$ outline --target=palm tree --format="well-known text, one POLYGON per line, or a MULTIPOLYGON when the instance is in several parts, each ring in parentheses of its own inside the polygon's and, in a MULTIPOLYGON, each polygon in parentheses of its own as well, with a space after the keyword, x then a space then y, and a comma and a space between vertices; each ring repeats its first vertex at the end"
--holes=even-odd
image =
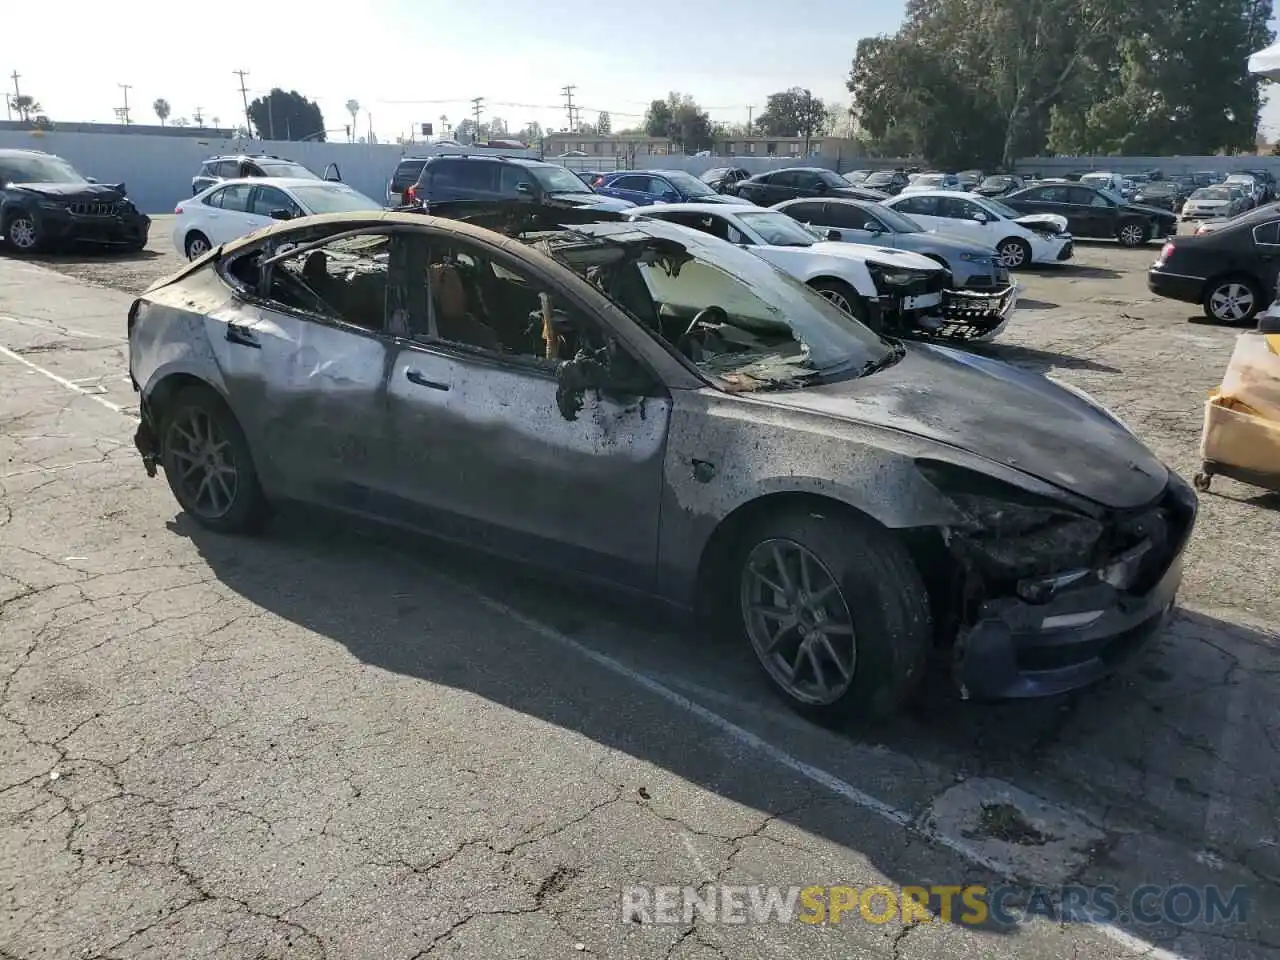
POLYGON ((153 110, 160 121, 162 128, 164 125, 171 113, 171 107, 168 101, 163 98, 157 98, 153 103, 153 110))
POLYGON ((211 121, 212 127, 216 129, 220 126, 220 118, 216 116, 212 116, 211 121))
POLYGON ((22 94, 13 96, 10 101, 13 108, 19 115, 23 122, 29 122, 32 114, 38 112, 42 109, 40 104, 29 95, 22 94))
POLYGON ((357 128, 357 119, 360 109, 360 104, 354 97, 346 102, 345 107, 351 116, 352 120, 351 129, 353 137, 357 128))

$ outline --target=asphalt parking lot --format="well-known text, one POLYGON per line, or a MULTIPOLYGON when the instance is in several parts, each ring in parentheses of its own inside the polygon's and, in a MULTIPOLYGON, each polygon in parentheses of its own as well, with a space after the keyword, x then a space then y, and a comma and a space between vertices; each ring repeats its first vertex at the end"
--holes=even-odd
MULTIPOLYGON (((127 383, 124 326, 131 295, 181 265, 161 216, 144 256, 0 262, 0 958, 327 958, 502 957, 717 958, 1280 958, 1280 551, 1280 497, 1218 478, 1202 502, 1177 618, 1165 635, 1119 676, 1078 695, 1031 703, 972 704, 939 690, 899 721, 874 729, 827 732, 796 719, 770 696, 747 649, 730 649, 612 601, 443 547, 330 518, 283 516, 262 539, 217 538, 184 521, 162 479, 147 479, 131 443, 135 397, 127 383), (638 884, 997 885, 1012 880, 1025 898, 1031 885, 1173 886, 1246 890, 1247 911, 1233 923, 1033 920, 1017 926, 863 921, 852 912, 836 925, 622 922, 621 891, 638 884)), ((990 353, 1077 384, 1104 402, 1183 475, 1194 473, 1204 399, 1225 368, 1236 333, 1191 319, 1199 311, 1148 295, 1143 271, 1157 250, 1083 244, 1073 264, 1025 273, 1021 311, 990 353)))

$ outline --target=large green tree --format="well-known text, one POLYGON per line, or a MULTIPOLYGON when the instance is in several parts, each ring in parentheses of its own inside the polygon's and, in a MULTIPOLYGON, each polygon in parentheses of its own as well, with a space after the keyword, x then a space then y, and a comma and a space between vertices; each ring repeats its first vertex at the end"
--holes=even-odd
POLYGON ((325 128, 322 114, 318 105, 294 90, 286 91, 280 88, 273 88, 269 93, 250 102, 248 109, 249 117, 259 138, 277 140, 302 140, 307 139, 321 141, 325 140, 325 128))
POLYGON ((1270 42, 1271 0, 909 0, 905 22, 897 34, 861 40, 848 82, 856 118, 869 137, 940 164, 1012 164, 1018 157, 1045 152, 1211 153, 1252 143, 1259 110, 1258 82, 1247 74, 1247 55, 1270 42))
POLYGON ((687 152, 695 152, 712 146, 713 131, 709 116, 691 96, 672 91, 665 100, 653 100, 645 116, 645 134, 654 137, 668 137, 687 152))
POLYGON ((823 132, 827 122, 827 107, 821 99, 813 96, 809 89, 794 87, 768 96, 765 109, 756 119, 756 124, 761 134, 766 136, 787 137, 804 136, 810 138, 823 132))

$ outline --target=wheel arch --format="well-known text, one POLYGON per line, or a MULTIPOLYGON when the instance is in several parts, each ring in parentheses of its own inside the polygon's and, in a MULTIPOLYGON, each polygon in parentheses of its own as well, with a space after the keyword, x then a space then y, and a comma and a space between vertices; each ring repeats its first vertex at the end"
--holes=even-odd
POLYGON ((147 414, 154 424, 158 425, 166 407, 180 393, 188 389, 201 389, 211 394, 234 415, 229 399, 219 385, 212 384, 207 378, 198 375, 185 367, 167 369, 157 373, 143 392, 144 401, 147 414))
POLYGON ((818 283, 833 283, 842 285, 849 288, 855 295, 864 300, 876 297, 875 293, 869 294, 860 288, 847 277, 838 276, 831 273, 819 270, 814 276, 807 277, 804 281, 806 285, 811 287, 818 283))
POLYGON ((1218 284, 1229 280, 1236 279, 1247 281, 1261 293, 1261 303, 1259 310, 1265 309, 1275 298, 1275 289, 1269 289, 1262 279, 1242 268, 1232 268, 1213 275, 1206 279, 1200 291, 1200 302, 1204 302, 1213 288, 1218 284))
POLYGON ((929 525, 901 528, 889 527, 874 515, 844 500, 813 491, 791 490, 764 493, 741 504, 721 519, 704 544, 697 567, 695 595, 700 614, 713 616, 723 612, 715 607, 715 602, 728 596, 727 579, 732 575, 734 559, 742 549, 744 539, 753 526, 771 513, 788 510, 802 510, 843 514, 874 525, 899 541, 906 549, 926 586, 935 615, 934 623, 940 626, 946 622, 952 608, 951 576, 959 567, 947 549, 939 527, 929 525))

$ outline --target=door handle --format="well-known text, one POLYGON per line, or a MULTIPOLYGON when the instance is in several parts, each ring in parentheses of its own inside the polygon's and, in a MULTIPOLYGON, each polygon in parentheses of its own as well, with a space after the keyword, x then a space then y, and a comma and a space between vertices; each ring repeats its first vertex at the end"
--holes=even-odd
POLYGON ((415 384, 439 391, 448 391, 450 388, 449 384, 437 381, 430 380, 418 370, 410 368, 405 371, 406 379, 415 384))
POLYGON ((262 348, 251 330, 244 325, 229 323, 226 329, 226 341, 256 349, 262 348))

